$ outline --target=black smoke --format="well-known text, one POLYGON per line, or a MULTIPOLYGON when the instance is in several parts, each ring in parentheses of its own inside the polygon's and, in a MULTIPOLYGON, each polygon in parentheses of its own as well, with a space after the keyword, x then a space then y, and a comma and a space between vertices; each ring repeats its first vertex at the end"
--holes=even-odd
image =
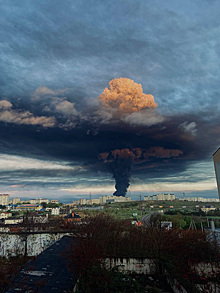
POLYGON ((113 194, 113 195, 118 196, 125 196, 127 192, 127 190, 130 185, 129 181, 130 181, 132 165, 132 161, 128 159, 122 159, 118 157, 113 161, 113 162, 111 167, 113 175, 113 177, 115 180, 115 187, 116 191, 113 194))

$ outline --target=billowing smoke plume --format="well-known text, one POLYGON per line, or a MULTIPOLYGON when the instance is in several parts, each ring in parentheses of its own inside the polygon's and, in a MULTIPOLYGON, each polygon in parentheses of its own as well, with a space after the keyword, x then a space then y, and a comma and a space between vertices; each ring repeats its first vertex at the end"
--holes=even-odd
POLYGON ((175 157, 179 157, 184 153, 180 150, 176 149, 165 149, 162 147, 151 147, 148 149, 137 148, 129 149, 117 149, 112 151, 99 154, 99 159, 103 160, 105 163, 109 164, 110 169, 112 170, 113 176, 116 182, 115 186, 116 190, 112 195, 121 196, 125 196, 128 188, 130 184, 129 182, 130 180, 132 167, 133 165, 148 161, 151 158, 169 159, 175 157))
POLYGON ((134 81, 127 78, 116 78, 109 82, 109 88, 105 88, 103 92, 99 97, 102 104, 107 107, 116 110, 120 113, 131 113, 139 111, 143 109, 150 108, 156 108, 158 103, 155 103, 154 98, 151 94, 147 95, 143 93, 143 90, 141 85, 134 82, 134 81))
POLYGON ((131 173, 132 161, 128 160, 122 159, 119 157, 117 157, 112 163, 112 169, 113 177, 115 180, 115 187, 116 191, 113 194, 113 195, 118 196, 125 196, 128 188, 130 184, 129 183, 131 175, 131 173))
MULTIPOLYGON (((108 108, 114 111, 120 115, 126 115, 146 109, 153 109, 157 107, 157 106, 152 95, 147 95, 143 93, 142 86, 127 78, 116 78, 109 82, 109 88, 105 88, 103 92, 99 97, 99 99, 104 107, 108 108)), ((114 195, 121 196, 125 196, 129 186, 129 182, 131 175, 131 170, 133 162, 136 157, 136 153, 128 149, 118 149, 111 151, 111 153, 104 153, 100 154, 100 158, 103 159, 110 164, 110 168, 113 174, 113 176, 116 182, 115 188, 117 189, 114 195)))

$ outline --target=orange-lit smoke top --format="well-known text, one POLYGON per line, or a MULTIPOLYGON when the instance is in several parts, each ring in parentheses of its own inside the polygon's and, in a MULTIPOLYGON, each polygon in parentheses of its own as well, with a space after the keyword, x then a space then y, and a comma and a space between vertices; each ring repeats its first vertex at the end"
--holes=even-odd
POLYGON ((153 109, 157 107, 157 103, 154 101, 154 97, 150 94, 144 94, 141 84, 136 83, 132 80, 127 78, 115 78, 109 82, 109 88, 106 87, 103 92, 98 98, 105 107, 114 109, 121 113, 131 113, 139 111, 148 108, 153 109))

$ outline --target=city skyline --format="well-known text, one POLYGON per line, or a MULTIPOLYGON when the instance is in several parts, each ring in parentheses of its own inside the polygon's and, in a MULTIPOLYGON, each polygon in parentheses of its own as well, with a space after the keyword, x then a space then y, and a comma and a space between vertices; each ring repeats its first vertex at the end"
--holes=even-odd
POLYGON ((0 124, 0 193, 8 193, 12 196, 25 197, 43 196, 57 198, 78 197, 88 194, 113 194, 117 180, 120 192, 125 193, 128 187, 129 196, 137 197, 146 193, 172 192, 178 195, 185 193, 192 196, 218 197, 216 180, 212 155, 220 146, 219 87, 220 69, 218 63, 220 51, 219 43, 220 37, 218 12, 220 5, 217 1, 171 1, 164 3, 164 1, 112 1, 108 3, 99 0, 89 1, 40 1, 36 3, 11 1, 2 3, 1 19, 0 124), (112 102, 116 92, 115 87, 118 91, 117 104, 112 102), (138 104, 128 98, 133 94, 138 100, 138 104), (123 172, 116 168, 124 164, 123 172), (121 180, 121 174, 128 179, 121 180), (125 185, 121 189, 121 182, 125 185))

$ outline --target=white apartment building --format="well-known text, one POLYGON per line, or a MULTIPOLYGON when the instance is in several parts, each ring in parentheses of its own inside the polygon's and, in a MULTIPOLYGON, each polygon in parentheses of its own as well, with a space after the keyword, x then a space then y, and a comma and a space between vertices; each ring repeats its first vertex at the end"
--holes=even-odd
POLYGON ((100 200, 98 199, 90 199, 86 201, 86 204, 91 205, 96 204, 100 204, 100 200))
POLYGON ((60 213, 60 208, 52 208, 51 213, 51 215, 59 215, 60 213))
POLYGON ((8 218, 12 216, 12 213, 5 212, 1 212, 3 213, 0 213, 0 219, 3 219, 8 218))
POLYGON ((102 196, 99 198, 100 202, 100 204, 105 204, 109 202, 127 202, 131 201, 131 198, 129 197, 117 196, 113 196, 105 195, 107 196, 102 196))
POLYGON ((159 200, 157 201, 166 200, 175 200, 176 198, 174 194, 164 194, 160 193, 162 194, 158 194, 151 196, 144 196, 144 200, 159 200))
POLYGON ((86 203, 86 199, 80 199, 79 202, 80 205, 85 205, 86 203))
POLYGON ((47 205, 49 202, 49 200, 47 199, 40 198, 37 198, 29 200, 30 204, 39 204, 43 202, 45 202, 47 205))
POLYGON ((16 198, 18 197, 12 199, 12 204, 14 205, 20 202, 20 198, 16 198))
POLYGON ((0 205, 8 205, 9 203, 9 199, 10 195, 8 194, 0 194, 0 205))
POLYGON ((219 202, 219 199, 217 198, 210 198, 196 197, 188 197, 184 200, 188 201, 201 202, 219 202))
POLYGON ((113 196, 114 200, 114 202, 127 202, 131 201, 131 198, 129 197, 117 196, 113 196))
POLYGON ((111 196, 105 195, 107 196, 102 196, 99 198, 100 202, 100 204, 105 204, 107 200, 112 200, 113 198, 113 196, 111 196))

